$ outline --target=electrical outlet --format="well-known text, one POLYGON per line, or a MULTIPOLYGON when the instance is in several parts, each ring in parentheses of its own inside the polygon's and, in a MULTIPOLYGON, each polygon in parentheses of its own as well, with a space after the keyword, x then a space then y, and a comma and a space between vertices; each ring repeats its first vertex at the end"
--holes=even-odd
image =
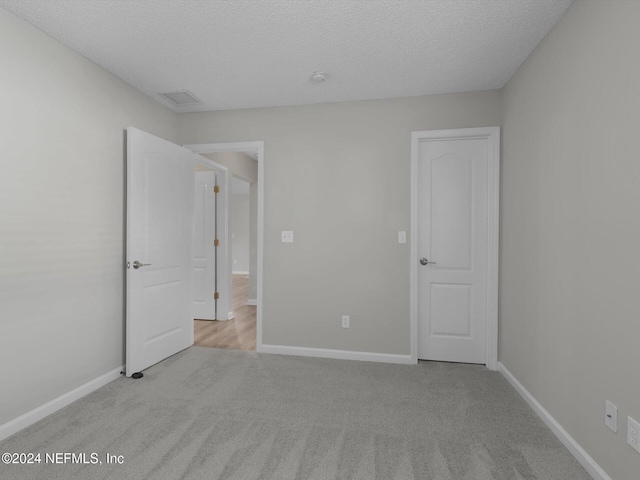
POLYGON ((632 418, 628 416, 627 435, 627 443, 633 448, 640 453, 640 424, 632 418))
POLYGON ((281 242, 284 243, 293 243, 293 231, 282 231, 281 234, 281 242))
POLYGON ((350 328, 350 317, 347 315, 343 315, 342 318, 342 328, 350 328))
POLYGON ((617 433, 617 407, 607 400, 605 404, 605 424, 615 433, 617 433))

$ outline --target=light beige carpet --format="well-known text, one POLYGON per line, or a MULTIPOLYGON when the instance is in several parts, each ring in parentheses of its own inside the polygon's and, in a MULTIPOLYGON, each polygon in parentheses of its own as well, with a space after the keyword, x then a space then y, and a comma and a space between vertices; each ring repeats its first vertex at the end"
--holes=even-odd
POLYGON ((269 355, 250 352, 193 347, 145 371, 144 379, 119 379, 1 443, 0 452, 40 452, 43 463, 30 465, 0 465, 0 479, 210 479, 277 480, 300 479, 422 480, 431 479, 474 480, 495 479, 586 480, 591 478, 522 400, 501 375, 479 366, 426 362, 413 366, 269 355), (45 464, 45 454, 66 453, 85 454, 90 462, 94 452, 101 464, 45 464), (122 455, 124 464, 106 464, 105 454, 122 455))

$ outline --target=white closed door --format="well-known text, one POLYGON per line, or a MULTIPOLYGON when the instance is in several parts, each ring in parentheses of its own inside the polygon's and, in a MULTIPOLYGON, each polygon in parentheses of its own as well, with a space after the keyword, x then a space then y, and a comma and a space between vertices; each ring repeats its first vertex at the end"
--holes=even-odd
POLYGON ((194 155, 191 151, 131 127, 127 131, 127 221, 126 244, 127 253, 126 288, 126 375, 130 376, 192 345, 193 341, 192 293, 191 288, 191 261, 194 191, 194 155))
POLYGON ((422 139, 418 145, 418 197, 417 206, 418 228, 417 257, 418 263, 418 359, 485 364, 487 343, 487 262, 489 155, 489 142, 487 138, 470 138, 422 139))
POLYGON ((216 286, 216 250, 215 246, 216 234, 216 195, 214 189, 216 185, 216 172, 195 172, 195 195, 194 218, 193 253, 192 267, 193 271, 193 318, 204 320, 216 320, 216 302, 215 298, 216 286))

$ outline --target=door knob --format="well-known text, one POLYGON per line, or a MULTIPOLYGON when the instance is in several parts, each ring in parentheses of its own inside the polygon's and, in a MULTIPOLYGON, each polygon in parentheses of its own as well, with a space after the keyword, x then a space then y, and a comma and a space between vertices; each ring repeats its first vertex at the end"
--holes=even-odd
POLYGON ((140 268, 140 267, 152 265, 149 263, 142 263, 136 260, 136 261, 133 262, 133 268, 136 269, 140 268))
POLYGON ((428 261, 428 259, 423 257, 423 258, 420 259, 420 264, 423 265, 432 264, 436 264, 436 262, 434 262, 428 261))

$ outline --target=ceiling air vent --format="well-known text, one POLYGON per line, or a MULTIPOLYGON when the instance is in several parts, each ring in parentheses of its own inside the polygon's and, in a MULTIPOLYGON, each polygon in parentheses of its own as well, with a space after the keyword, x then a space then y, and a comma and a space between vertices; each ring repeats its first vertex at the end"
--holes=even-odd
POLYGON ((203 102, 196 97, 190 92, 186 90, 183 90, 178 92, 160 93, 161 96, 169 100, 173 104, 177 106, 186 106, 201 105, 203 102))

